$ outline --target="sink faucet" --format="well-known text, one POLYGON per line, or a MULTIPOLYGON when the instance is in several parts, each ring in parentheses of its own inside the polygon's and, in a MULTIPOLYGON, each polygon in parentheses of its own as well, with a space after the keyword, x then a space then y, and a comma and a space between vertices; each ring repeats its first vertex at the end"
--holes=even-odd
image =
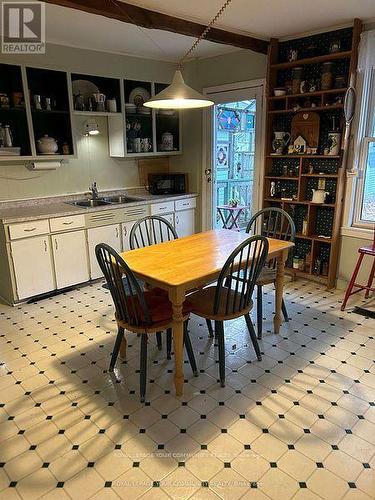
POLYGON ((92 199, 94 200, 98 199, 98 191, 97 184, 94 180, 91 185, 89 189, 91 193, 92 199))

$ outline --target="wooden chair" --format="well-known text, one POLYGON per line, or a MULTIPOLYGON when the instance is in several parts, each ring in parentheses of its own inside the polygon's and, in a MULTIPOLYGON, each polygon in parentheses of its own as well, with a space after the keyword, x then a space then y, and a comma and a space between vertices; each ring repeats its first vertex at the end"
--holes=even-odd
POLYGON ((365 296, 366 300, 369 296, 370 292, 375 292, 375 288, 371 287, 373 282, 375 273, 375 225, 372 245, 361 247, 358 250, 359 255, 358 260, 347 288, 341 308, 343 312, 350 296, 359 292, 366 289, 365 296), (370 273, 366 285, 356 283, 357 276, 361 267, 363 259, 366 255, 374 258, 370 273))
MULTIPOLYGON (((246 232, 252 234, 260 234, 266 237, 288 241, 294 241, 296 232, 294 221, 286 211, 276 207, 267 207, 254 214, 247 225, 246 232)), ((272 259, 267 264, 262 271, 257 281, 257 323, 258 339, 262 339, 263 304, 262 302, 263 288, 264 285, 275 283, 276 277, 276 260, 272 259)), ((288 321, 288 315, 284 300, 282 300, 282 310, 285 321, 288 321)))
POLYGON ((252 322, 249 314, 253 307, 252 294, 260 273, 264 266, 267 258, 269 244, 266 238, 262 236, 252 236, 247 239, 236 248, 228 258, 221 271, 216 285, 204 288, 188 296, 192 306, 192 313, 211 321, 215 321, 215 331, 219 349, 219 369, 221 386, 225 387, 225 358, 224 335, 224 321, 244 316, 258 360, 261 360, 261 354, 252 322))
MULTIPOLYGON (((167 241, 171 241, 178 238, 175 228, 165 219, 159 216, 148 216, 141 219, 134 224, 130 232, 129 241, 130 249, 142 248, 167 241)), ((171 359, 172 336, 171 331, 167 331, 167 359, 171 359)), ((157 332, 156 334, 158 349, 162 351, 162 332, 157 332)), ((164 291, 158 289, 161 293, 165 293, 164 291)))
MULTIPOLYGON (((113 371, 122 342, 125 342, 124 329, 141 335, 140 370, 140 388, 141 402, 145 401, 147 368, 147 351, 148 335, 162 331, 166 329, 172 331, 172 306, 167 296, 156 293, 152 290, 144 291, 137 280, 135 276, 126 263, 116 251, 107 244, 101 243, 96 246, 95 251, 99 265, 106 279, 115 307, 115 315, 118 327, 118 331, 110 363, 109 370, 113 371)), ((197 376, 197 369, 194 355, 187 329, 187 320, 192 308, 190 302, 184 301, 183 314, 185 323, 184 338, 184 343, 194 375, 197 376)))

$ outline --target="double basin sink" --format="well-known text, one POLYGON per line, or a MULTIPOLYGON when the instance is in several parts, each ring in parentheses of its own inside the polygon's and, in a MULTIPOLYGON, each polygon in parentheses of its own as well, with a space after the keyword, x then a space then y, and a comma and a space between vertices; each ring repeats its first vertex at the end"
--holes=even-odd
POLYGON ((108 197, 93 199, 84 199, 71 202, 68 202, 69 204, 81 207, 87 208, 110 205, 123 204, 139 201, 143 201, 143 198, 126 196, 111 196, 113 197, 108 197))

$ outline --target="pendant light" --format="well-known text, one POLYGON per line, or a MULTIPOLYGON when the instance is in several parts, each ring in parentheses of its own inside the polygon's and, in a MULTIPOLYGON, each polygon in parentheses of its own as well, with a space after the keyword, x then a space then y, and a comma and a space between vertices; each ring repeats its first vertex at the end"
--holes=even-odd
POLYGON ((204 38, 232 0, 226 0, 226 1, 216 15, 208 25, 203 32, 194 42, 192 46, 180 61, 178 65, 178 68, 175 73, 171 84, 165 89, 144 103, 144 106, 152 108, 165 109, 177 109, 175 110, 185 109, 202 108, 214 105, 214 102, 209 99, 205 96, 187 85, 184 80, 181 72, 183 63, 186 59, 195 49, 199 43, 204 38))

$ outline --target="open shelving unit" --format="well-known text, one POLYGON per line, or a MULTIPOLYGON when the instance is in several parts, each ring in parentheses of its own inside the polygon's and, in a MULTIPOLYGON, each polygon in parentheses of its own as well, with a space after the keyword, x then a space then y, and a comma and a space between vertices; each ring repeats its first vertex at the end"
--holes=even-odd
POLYGON ((361 21, 356 19, 352 27, 281 42, 275 39, 271 39, 268 55, 267 84, 267 111, 263 201, 263 207, 275 206, 285 209, 292 217, 296 225, 296 243, 294 253, 304 260, 304 269, 294 269, 292 255, 287 262, 287 271, 294 276, 302 276, 324 284, 331 288, 335 286, 343 201, 346 177, 343 161, 345 124, 343 114, 343 103, 348 87, 355 85, 359 40, 362 27, 361 21), (281 130, 290 133, 292 117, 298 112, 311 112, 319 113, 320 120, 319 142, 316 154, 274 154, 272 148, 273 132, 281 130), (317 88, 312 92, 292 92, 286 83, 292 79, 293 68, 302 68, 304 80, 319 81, 322 71, 322 65, 326 62, 333 62, 333 76, 345 76, 345 87, 331 88, 324 90, 317 88), (333 116, 342 140, 340 154, 335 156, 324 154, 328 144, 328 133, 333 116), (324 179, 325 190, 330 193, 325 203, 312 203, 312 189, 317 189, 320 179, 324 179), (330 44, 339 40, 339 51, 330 54, 330 44), (274 89, 282 87, 287 89, 286 95, 274 96, 274 89), (298 51, 298 58, 291 61, 287 59, 292 49, 298 51), (271 182, 275 192, 271 196, 271 182))

